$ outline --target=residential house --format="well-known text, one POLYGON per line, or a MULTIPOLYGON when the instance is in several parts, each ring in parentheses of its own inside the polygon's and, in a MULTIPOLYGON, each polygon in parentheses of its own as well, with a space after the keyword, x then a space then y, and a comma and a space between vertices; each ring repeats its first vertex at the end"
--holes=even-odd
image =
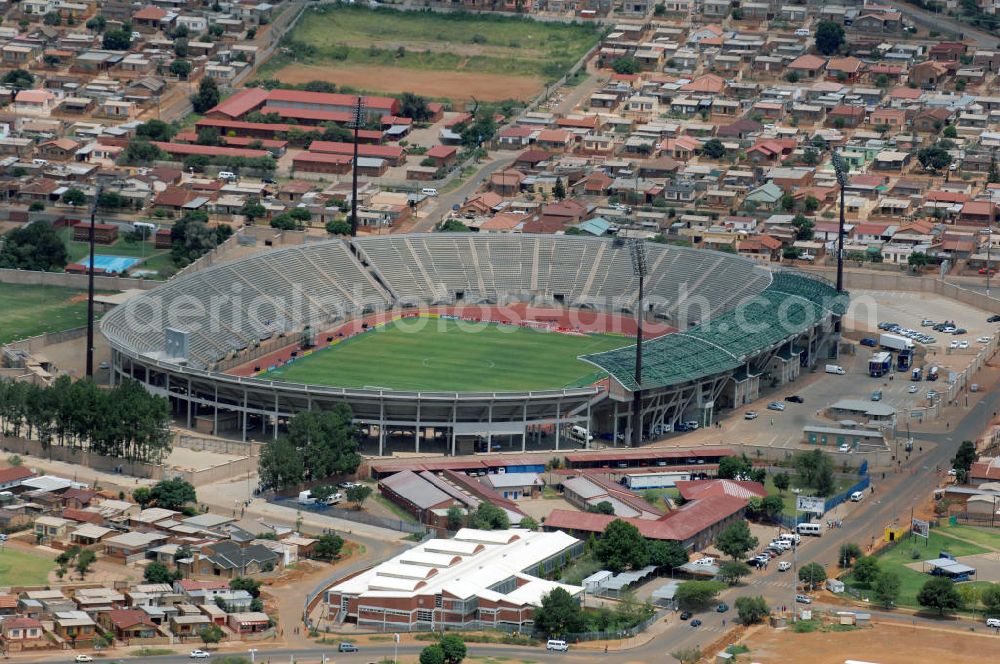
POLYGON ((852 56, 831 58, 826 65, 826 74, 829 79, 845 83, 852 84, 858 81, 862 74, 864 67, 864 63, 859 59, 852 56))
POLYGON ((243 636, 265 632, 271 627, 271 622, 269 617, 266 613, 260 612, 245 612, 243 613, 233 613, 228 616, 227 623, 231 630, 237 634, 243 636))
POLYGON ((161 636, 159 628, 145 611, 137 609, 116 609, 102 613, 98 617, 98 623, 118 641, 128 645, 161 636))
POLYGON ((67 539, 70 528, 76 525, 73 521, 53 516, 40 516, 35 521, 34 526, 34 530, 36 541, 43 542, 63 541, 67 539))
POLYGON ((97 626, 93 619, 84 611, 64 611, 55 613, 53 618, 54 632, 75 647, 77 642, 90 642, 97 634, 97 626))
POLYGON ((193 572, 201 576, 214 576, 232 579, 242 576, 252 576, 271 571, 280 566, 280 556, 266 547, 259 545, 240 546, 234 542, 226 540, 204 545, 201 551, 192 564, 193 572))
POLYGON ((44 639, 44 628, 42 622, 35 618, 14 616, 4 618, 0 624, 0 633, 2 637, 4 648, 7 653, 14 652, 40 645, 49 645, 44 639))
POLYGON ((811 54, 804 54, 795 59, 786 66, 786 71, 796 76, 801 80, 814 80, 820 78, 823 74, 827 65, 827 59, 811 54))
POLYGON ((926 61, 917 64, 911 67, 908 74, 908 78, 909 82, 922 89, 931 89, 935 88, 944 82, 950 74, 951 70, 947 64, 933 61, 926 61))

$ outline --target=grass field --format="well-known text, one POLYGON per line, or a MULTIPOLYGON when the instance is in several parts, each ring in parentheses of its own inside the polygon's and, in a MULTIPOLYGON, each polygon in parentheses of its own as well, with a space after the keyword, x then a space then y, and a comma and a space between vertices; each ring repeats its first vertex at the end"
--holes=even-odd
MULTIPOLYGON (((152 241, 142 242, 130 242, 120 235, 118 241, 110 245, 95 244, 95 254, 104 255, 146 258, 143 262, 134 266, 133 270, 147 270, 156 272, 159 278, 169 277, 176 269, 171 260, 169 250, 156 249, 152 241)), ((85 242, 72 240, 73 228, 67 227, 59 231, 59 235, 63 240, 67 248, 70 263, 75 263, 85 259, 89 254, 89 244, 85 242)))
POLYGON ((48 581, 48 574, 55 566, 54 561, 50 558, 15 549, 5 546, 0 552, 0 586, 29 586, 46 585, 48 581))
MULTIPOLYGON (((800 488, 805 495, 812 495, 812 491, 808 487, 800 486, 798 475, 790 474, 790 480, 791 484, 788 490, 781 494, 774 485, 772 477, 768 475, 765 481, 765 488, 769 494, 780 495, 783 500, 783 513, 787 516, 794 516, 797 500, 797 496, 792 489, 800 488)), ((835 496, 846 490, 855 484, 859 478, 841 477, 834 475, 834 490, 830 495, 835 496)))
MULTIPOLYGON (((977 530, 961 526, 954 528, 938 528, 932 529, 928 540, 916 537, 906 539, 877 555, 882 570, 890 570, 898 574, 901 581, 901 588, 897 606, 919 608, 916 597, 922 586, 933 576, 913 569, 906 566, 921 560, 937 558, 940 552, 946 551, 955 556, 965 556, 985 553, 990 549, 952 537, 951 533, 964 538, 968 535, 960 530, 977 530), (917 559, 913 558, 913 552, 917 552, 917 559)), ((984 537, 988 537, 996 546, 1000 547, 1000 537, 981 531, 984 537)), ((988 586, 986 582, 962 583, 965 586, 988 586)), ((846 583, 852 583, 851 575, 844 579, 846 583)))
POLYGON ((0 344, 49 332, 60 331, 86 325, 86 300, 84 291, 50 286, 37 286, 0 284, 0 344))
POLYGON ((556 80, 598 41, 600 34, 595 26, 537 22, 526 19, 479 14, 414 12, 340 5, 310 8, 283 42, 285 53, 274 56, 260 72, 261 78, 276 76, 285 82, 302 83, 295 76, 298 69, 315 65, 317 70, 306 75, 316 79, 373 91, 400 92, 399 85, 435 85, 433 90, 407 89, 420 94, 466 99, 473 95, 480 99, 526 98, 527 89, 517 79, 525 79, 530 90, 538 90, 547 81, 556 80), (451 94, 442 94, 441 82, 416 76, 406 80, 406 70, 432 71, 453 79, 451 94), (365 68, 371 68, 376 77, 363 78, 365 68), (338 69, 349 74, 349 80, 338 79, 338 69))
POLYGON ((629 345, 630 339, 606 335, 569 335, 521 328, 426 318, 393 323, 374 331, 362 334, 329 349, 325 349, 268 373, 267 377, 285 381, 353 387, 381 387, 400 390, 447 391, 515 391, 558 388, 589 383, 599 378, 594 367, 577 359, 581 355, 629 345))

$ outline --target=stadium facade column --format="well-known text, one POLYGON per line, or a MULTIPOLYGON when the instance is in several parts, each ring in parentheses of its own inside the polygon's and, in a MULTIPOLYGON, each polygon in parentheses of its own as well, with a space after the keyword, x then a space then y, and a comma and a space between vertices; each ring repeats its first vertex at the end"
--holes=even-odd
POLYGON ((617 448, 618 438, 618 429, 619 423, 618 406, 618 402, 616 399, 614 402, 613 429, 613 446, 617 448))
POLYGON ((418 400, 416 406, 415 431, 415 452, 419 454, 420 440, 420 417, 421 405, 418 397, 418 400))
POLYGON ((381 394, 380 393, 379 410, 380 408, 379 419, 379 456, 383 456, 383 450, 385 437, 384 436, 385 404, 381 394))
POLYGON ((273 435, 273 439, 276 440, 278 436, 278 430, 279 408, 279 399, 278 394, 279 393, 275 392, 274 403, 274 418, 273 435))
POLYGON ((487 447, 486 445, 487 452, 492 452, 492 425, 493 405, 493 401, 490 401, 488 408, 488 419, 487 442, 487 447))
POLYGON ((244 393, 242 419, 242 441, 246 442, 247 437, 248 413, 247 415, 248 403, 248 394, 246 389, 244 389, 244 393))
POLYGON ((457 399, 453 404, 452 417, 451 438, 452 456, 456 456, 457 450, 457 434, 456 430, 457 426, 457 399))
POLYGON ((525 400, 523 404, 523 413, 522 420, 523 424, 522 435, 522 453, 526 453, 527 433, 527 400, 525 400))
POLYGON ((192 424, 192 405, 193 401, 192 386, 192 382, 190 378, 188 378, 187 387, 187 408, 186 425, 189 430, 192 424))
POLYGON ((214 382, 214 393, 215 395, 213 405, 213 424, 212 435, 218 435, 218 413, 219 405, 218 388, 218 384, 214 382))
POLYGON ((562 423, 561 416, 561 400, 557 400, 556 426, 555 435, 555 450, 558 451, 559 449, 561 433, 561 427, 562 423))

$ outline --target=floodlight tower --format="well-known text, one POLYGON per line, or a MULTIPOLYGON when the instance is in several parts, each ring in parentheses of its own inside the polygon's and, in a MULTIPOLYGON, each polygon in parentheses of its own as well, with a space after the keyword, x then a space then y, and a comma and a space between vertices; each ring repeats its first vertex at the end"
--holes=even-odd
POLYGON ((95 266, 95 236, 96 214, 100 199, 103 192, 103 187, 99 182, 95 190, 93 202, 91 208, 89 232, 88 236, 89 250, 88 283, 87 312, 87 341, 85 374, 87 378, 93 378, 94 372, 94 310, 95 282, 94 278, 95 266))
POLYGON ((636 387, 633 393, 632 416, 632 446, 637 448, 641 446, 642 440, 641 394, 642 374, 642 357, 644 300, 644 280, 647 273, 647 264, 644 240, 640 238, 631 238, 629 247, 634 275, 638 278, 638 299, 636 307, 637 317, 636 316, 637 330, 635 360, 635 375, 636 387))
POLYGON ((357 97, 352 119, 350 125, 353 129, 353 137, 354 141, 353 152, 351 217, 350 221, 351 237, 356 237, 358 228, 357 213, 358 185, 358 174, 359 130, 364 125, 365 109, 364 102, 362 96, 357 97))
POLYGON ((840 204, 838 233, 837 256, 837 277, 836 288, 838 293, 843 293, 843 264, 844 252, 843 248, 845 219, 845 190, 847 183, 846 170, 846 166, 841 155, 838 151, 833 151, 832 160, 840 190, 840 204))

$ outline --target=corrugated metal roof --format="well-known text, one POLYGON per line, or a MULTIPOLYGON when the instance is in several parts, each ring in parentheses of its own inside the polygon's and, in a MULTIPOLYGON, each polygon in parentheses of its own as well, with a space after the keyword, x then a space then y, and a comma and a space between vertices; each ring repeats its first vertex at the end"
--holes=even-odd
POLYGON ((422 509, 427 509, 451 500, 450 496, 412 471, 407 470, 393 475, 382 480, 381 484, 411 503, 422 509))

